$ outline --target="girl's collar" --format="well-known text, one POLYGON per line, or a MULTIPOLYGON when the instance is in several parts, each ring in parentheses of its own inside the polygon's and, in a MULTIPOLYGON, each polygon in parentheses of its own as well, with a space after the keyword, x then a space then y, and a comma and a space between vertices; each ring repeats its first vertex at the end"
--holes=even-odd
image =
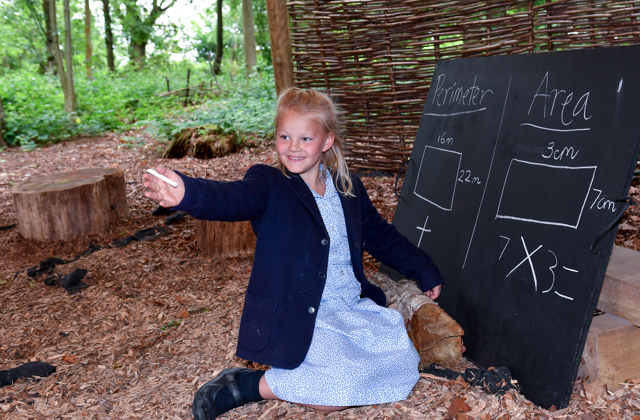
MULTIPOLYGON (((329 198, 338 193, 334 184, 331 172, 326 168, 324 174, 325 175, 324 179, 325 191, 324 195, 320 195, 315 191, 305 182, 305 183, 312 193, 314 197, 329 198)), ((320 171, 324 170, 323 169, 323 165, 321 163, 320 167, 320 171)))

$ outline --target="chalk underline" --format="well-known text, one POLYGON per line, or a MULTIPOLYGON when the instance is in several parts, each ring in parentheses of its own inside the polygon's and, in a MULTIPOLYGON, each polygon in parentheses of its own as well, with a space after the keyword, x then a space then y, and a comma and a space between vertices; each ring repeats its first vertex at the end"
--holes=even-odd
POLYGON ((429 116, 436 116, 443 117, 467 114, 483 111, 487 109, 486 107, 480 109, 465 111, 453 113, 446 114, 430 113, 425 113, 422 115, 429 116))
POLYGON ((522 123, 521 126, 529 126, 540 129, 550 131, 563 132, 584 131, 589 131, 590 129, 591 128, 586 128, 566 129, 559 129, 544 127, 528 123, 522 123))

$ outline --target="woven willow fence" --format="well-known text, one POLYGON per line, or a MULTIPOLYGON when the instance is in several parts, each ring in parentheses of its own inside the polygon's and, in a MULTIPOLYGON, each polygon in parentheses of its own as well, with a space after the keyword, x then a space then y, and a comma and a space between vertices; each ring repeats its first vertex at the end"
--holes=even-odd
POLYGON ((635 44, 640 42, 640 2, 559 0, 498 1, 356 0, 335 1, 315 0, 298 0, 287 3, 292 24, 291 36, 293 51, 295 85, 304 88, 315 88, 330 91, 345 111, 349 166, 353 168, 397 170, 410 154, 436 61, 445 59, 635 44))

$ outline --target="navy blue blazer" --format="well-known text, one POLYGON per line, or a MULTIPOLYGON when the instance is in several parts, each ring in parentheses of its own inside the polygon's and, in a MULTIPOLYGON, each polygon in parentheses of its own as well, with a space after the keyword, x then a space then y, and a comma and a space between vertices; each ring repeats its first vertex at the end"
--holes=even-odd
MULTIPOLYGON (((297 367, 304 359, 310 345, 328 268, 330 239, 311 191, 302 178, 296 174, 284 175, 279 169, 264 165, 251 166, 242 181, 226 182, 190 178, 181 174, 186 190, 183 200, 176 209, 186 211, 197 219, 228 221, 250 220, 257 239, 252 272, 245 297, 236 353, 238 357, 271 366, 290 369, 297 367)), ((354 273, 362 288, 362 295, 383 306, 387 303, 384 293, 365 278, 363 267, 363 250, 367 251, 376 259, 397 270, 406 277, 416 279, 422 290, 427 291, 443 282, 441 275, 429 256, 396 231, 395 227, 383 219, 372 204, 360 179, 351 174, 355 197, 349 198, 340 195, 345 218, 354 273)))

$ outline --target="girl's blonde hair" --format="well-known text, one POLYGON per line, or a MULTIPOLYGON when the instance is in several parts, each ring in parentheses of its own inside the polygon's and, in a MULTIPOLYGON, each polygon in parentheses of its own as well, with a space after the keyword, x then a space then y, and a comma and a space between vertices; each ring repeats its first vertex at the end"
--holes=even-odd
MULTIPOLYGON (((276 113, 274 120, 275 130, 277 138, 279 119, 285 112, 292 111, 304 115, 320 125, 324 131, 334 135, 334 142, 331 148, 322 154, 320 161, 323 167, 328 169, 336 180, 339 192, 346 197, 355 197, 353 186, 342 150, 345 140, 343 132, 343 124, 340 118, 341 110, 336 106, 328 95, 312 89, 303 89, 292 87, 283 91, 278 97, 276 113)), ((277 152, 273 165, 280 168, 286 176, 285 168, 277 152)), ((319 180, 326 186, 325 171, 320 171, 318 175, 319 180)))

